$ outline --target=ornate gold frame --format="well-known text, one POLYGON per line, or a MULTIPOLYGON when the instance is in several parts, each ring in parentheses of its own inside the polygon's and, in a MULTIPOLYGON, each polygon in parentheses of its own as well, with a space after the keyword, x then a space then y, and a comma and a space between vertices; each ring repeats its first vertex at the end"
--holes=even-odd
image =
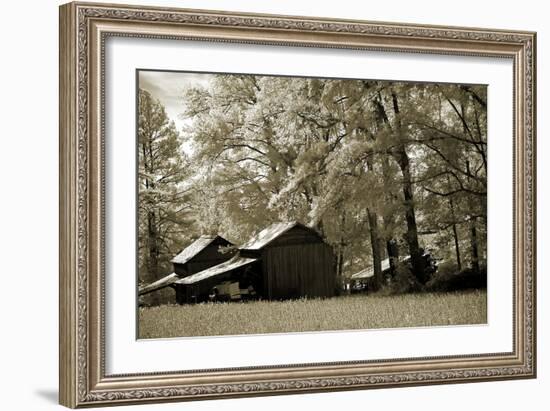
POLYGON ((535 244, 535 33, 524 32, 311 18, 83 3, 70 3, 60 7, 60 403, 69 407, 93 406, 178 400, 191 400, 260 395, 403 386, 536 377, 535 244), (213 41, 397 51, 411 53, 493 56, 512 59, 514 64, 514 236, 515 240, 514 293, 514 352, 466 356, 301 365, 132 375, 105 375, 104 366, 103 267, 103 79, 104 41, 109 36, 125 36, 149 38, 198 39, 213 41))

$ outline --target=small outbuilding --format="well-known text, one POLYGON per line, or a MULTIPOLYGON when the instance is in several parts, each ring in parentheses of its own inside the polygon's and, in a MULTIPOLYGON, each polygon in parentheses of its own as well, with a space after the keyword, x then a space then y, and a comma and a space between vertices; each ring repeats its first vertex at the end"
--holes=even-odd
POLYGON ((191 297, 187 295, 189 290, 184 287, 178 285, 177 281, 216 265, 231 259, 235 255, 236 251, 229 248, 233 245, 224 238, 218 235, 208 236, 201 236, 183 250, 171 260, 174 268, 174 272, 157 281, 139 289, 139 295, 143 295, 160 289, 169 286, 175 289, 176 293, 176 301, 181 304, 185 302, 191 297))
POLYGON ((201 271, 228 260, 235 254, 236 250, 229 250, 228 248, 234 245, 219 235, 209 236, 203 235, 196 240, 183 250, 171 260, 176 274, 181 278, 183 278, 201 271))
MULTIPOLYGON (((350 276, 350 284, 352 292, 367 291, 374 280, 374 266, 369 266, 364 269, 350 276)), ((437 269, 437 264, 429 252, 423 252, 422 257, 424 259, 425 267, 425 272, 430 278, 437 269)), ((381 269, 383 277, 387 283, 392 280, 394 274, 390 263, 390 259, 387 258, 381 261, 381 269)), ((410 254, 398 259, 399 264, 404 264, 412 270, 410 254)))

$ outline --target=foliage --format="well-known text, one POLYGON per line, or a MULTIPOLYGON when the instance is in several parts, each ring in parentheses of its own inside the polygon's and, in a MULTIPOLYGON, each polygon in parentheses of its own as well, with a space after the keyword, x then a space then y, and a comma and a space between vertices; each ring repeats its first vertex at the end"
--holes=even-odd
POLYGON ((433 292, 446 292, 471 289, 485 289, 487 286, 487 272, 486 267, 481 267, 478 272, 468 268, 461 271, 453 271, 455 272, 444 270, 438 271, 436 275, 426 284, 426 290, 433 292))
MULTIPOLYGON (((374 265, 376 282, 382 285, 381 261, 392 253, 411 255, 412 273, 418 283, 426 283, 421 255, 423 249, 430 249, 438 258, 453 259, 463 268, 467 265, 476 271, 486 258, 487 95, 485 86, 442 84, 422 84, 367 80, 328 79, 245 75, 211 75, 208 84, 189 87, 183 92, 182 115, 187 125, 182 131, 182 137, 191 148, 185 156, 180 141, 157 101, 142 107, 152 113, 152 124, 164 132, 165 163, 152 180, 157 181, 166 173, 178 180, 167 179, 168 189, 145 187, 144 199, 159 193, 149 205, 155 204, 170 214, 170 219, 178 228, 164 245, 163 252, 174 254, 195 235, 220 233, 236 244, 244 243, 252 234, 275 221, 296 220, 315 228, 335 250, 339 275, 346 277, 370 265, 374 265)), ((147 181, 151 174, 143 173, 141 181, 147 181)), ((140 124, 144 113, 140 102, 140 124)))
MULTIPOLYGON (((140 89, 139 96, 138 142, 139 220, 139 272, 141 282, 152 282, 162 277, 170 267, 170 260, 185 238, 185 226, 190 224, 187 220, 189 206, 186 187, 184 183, 186 176, 186 158, 181 151, 181 140, 173 122, 170 121, 163 106, 146 91, 140 89)), ((146 299, 158 299, 158 292, 146 299)))

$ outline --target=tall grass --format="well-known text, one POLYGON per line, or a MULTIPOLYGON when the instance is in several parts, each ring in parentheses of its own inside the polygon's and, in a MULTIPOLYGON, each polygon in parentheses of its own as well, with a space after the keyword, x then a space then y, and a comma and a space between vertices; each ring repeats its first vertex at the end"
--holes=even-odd
POLYGON ((448 293, 426 293, 386 296, 373 294, 322 299, 279 301, 258 301, 243 303, 208 303, 192 305, 169 305, 139 309, 139 338, 154 338, 275 333, 313 331, 387 328, 473 324, 483 324, 487 322, 487 300, 486 291, 476 291, 448 293))

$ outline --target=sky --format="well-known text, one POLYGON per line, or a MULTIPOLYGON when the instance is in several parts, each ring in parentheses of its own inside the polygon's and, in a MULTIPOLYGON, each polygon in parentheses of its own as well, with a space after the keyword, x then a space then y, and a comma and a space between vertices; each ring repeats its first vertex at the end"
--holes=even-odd
POLYGON ((208 85, 209 80, 213 76, 210 74, 196 73, 157 71, 142 71, 139 71, 139 87, 149 92, 154 98, 159 100, 163 104, 170 119, 173 120, 179 130, 187 124, 185 120, 180 117, 184 107, 183 92, 184 88, 191 86, 202 85, 208 85))

